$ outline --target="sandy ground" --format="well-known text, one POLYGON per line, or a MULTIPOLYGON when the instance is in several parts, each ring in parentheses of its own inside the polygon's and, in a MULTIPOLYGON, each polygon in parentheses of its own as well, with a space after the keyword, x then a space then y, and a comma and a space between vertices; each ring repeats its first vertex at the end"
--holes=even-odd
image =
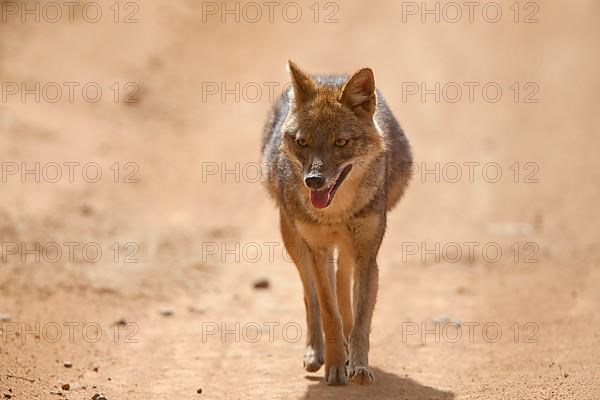
POLYGON ((138 3, 77 3, 71 23, 67 8, 54 24, 55 11, 38 2, 40 19, 20 12, 37 4, 2 2, 0 73, 3 99, 0 105, 0 243, 0 394, 12 399, 90 399, 96 392, 113 399, 298 399, 600 399, 600 284, 598 236, 600 191, 598 38, 600 7, 596 1, 518 3, 518 17, 510 2, 499 2, 502 18, 493 24, 494 10, 479 2, 470 23, 467 7, 454 24, 455 11, 440 4, 439 24, 416 3, 385 2, 296 3, 303 13, 296 23, 296 9, 277 2, 271 23, 265 5, 257 22, 255 11, 239 3, 239 21, 222 11, 220 3, 143 1, 138 3), (327 388, 320 373, 306 374, 301 367, 305 329, 301 288, 295 269, 281 248, 276 211, 256 177, 261 128, 271 101, 269 86, 278 94, 287 80, 284 64, 290 58, 311 72, 351 72, 363 66, 373 67, 378 85, 410 137, 419 169, 402 204, 390 214, 388 231, 380 256, 381 288, 373 324, 371 359, 377 382, 369 387, 327 388), (254 281, 267 278, 271 287, 255 290, 254 281), (74 82, 73 98, 69 99, 68 82, 74 82), (98 8, 103 12, 99 22, 92 22, 98 8))

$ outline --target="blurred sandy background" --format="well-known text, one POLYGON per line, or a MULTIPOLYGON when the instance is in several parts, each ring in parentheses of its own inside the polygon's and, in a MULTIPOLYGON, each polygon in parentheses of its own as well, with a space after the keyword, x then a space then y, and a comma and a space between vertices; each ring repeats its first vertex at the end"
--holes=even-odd
POLYGON ((420 3, 381 1, 305 2, 275 4, 272 23, 263 4, 259 21, 244 2, 238 4, 240 22, 221 8, 235 9, 235 3, 188 1, 144 2, 82 2, 76 4, 72 23, 65 6, 57 23, 47 2, 3 3, 0 30, 0 158, 4 174, 0 186, 0 238, 3 254, 0 266, 0 313, 3 317, 0 347, 0 391, 16 399, 55 398, 88 399, 97 392, 111 399, 233 398, 598 399, 600 366, 598 245, 600 188, 598 46, 600 6, 596 1, 518 3, 517 23, 513 2, 497 2, 503 17, 493 24, 481 14, 486 2, 478 3, 470 23, 466 6, 461 19, 453 24, 454 11, 439 3, 440 21, 422 11, 420 3), (429 167, 454 163, 476 162, 500 164, 503 175, 497 184, 485 181, 479 168, 472 183, 465 176, 457 183, 417 173, 404 201, 392 214, 380 258, 381 288, 373 326, 371 360, 378 381, 370 387, 326 388, 319 373, 308 379, 301 366, 303 342, 283 337, 280 326, 294 322, 305 328, 301 287, 294 266, 286 261, 280 245, 269 258, 266 243, 280 243, 276 210, 260 184, 243 178, 243 167, 259 161, 260 132, 270 104, 268 85, 277 81, 276 94, 288 80, 284 65, 290 58, 312 73, 349 73, 367 65, 412 142, 416 163, 429 167), (478 327, 473 341, 403 335, 408 323, 441 325, 449 321, 495 323, 503 330, 498 342, 486 341, 478 327), (478 252, 472 261, 463 255, 458 262, 406 254, 406 243, 417 243, 421 250, 461 242, 499 243, 505 254, 498 262, 490 262, 478 252), (33 167, 65 162, 98 165, 103 175, 97 183, 86 182, 78 166, 72 183, 65 175, 55 184, 34 175, 9 174, 13 165, 33 167), (14 243, 31 250, 38 244, 78 242, 74 258, 63 254, 56 262, 7 247, 14 243), (406 94, 414 84, 432 87, 457 82, 464 90, 459 101, 406 94), (234 325, 262 327, 264 336, 256 343, 236 335, 203 337, 207 326, 234 325), (30 89, 52 82, 64 88, 60 100, 52 104, 53 92, 21 96, 22 83, 30 89), (498 102, 486 101, 480 88, 490 81, 503 90, 498 102), (89 242, 104 250, 97 263, 85 259, 80 249, 89 242), (90 82, 103 90, 97 103, 83 97, 81 88, 90 82), (251 242, 264 252, 257 261, 239 250, 251 242), (206 175, 213 165, 239 170, 232 175, 206 175), (524 182, 526 162, 534 164, 536 182, 524 182), (273 342, 266 337, 265 323, 280 323, 273 342), (535 263, 525 263, 527 242, 536 246, 535 263), (271 284, 268 290, 254 290, 253 281, 267 277, 271 284), (39 7, 40 21, 23 13, 23 7, 39 7), (53 344, 52 323, 62 328, 62 336, 53 344), (479 83, 470 102, 465 82, 479 83), (260 97, 241 89, 247 84, 262 89, 260 97), (77 83, 71 103, 64 82, 77 83), (96 327, 103 333, 95 344, 89 338, 96 327), (219 250, 207 257, 207 244, 218 244, 219 250), (103 12, 98 22, 88 21, 98 8, 103 12), (517 183, 510 167, 517 163, 520 174, 517 183), (65 323, 76 323, 71 341, 65 323), (520 251, 515 261, 510 247, 516 242, 520 251), (224 243, 240 257, 224 255, 224 243), (221 98, 221 85, 235 92, 221 98), (128 254, 138 263, 123 262, 128 254), (93 326, 85 336, 81 327, 93 326))

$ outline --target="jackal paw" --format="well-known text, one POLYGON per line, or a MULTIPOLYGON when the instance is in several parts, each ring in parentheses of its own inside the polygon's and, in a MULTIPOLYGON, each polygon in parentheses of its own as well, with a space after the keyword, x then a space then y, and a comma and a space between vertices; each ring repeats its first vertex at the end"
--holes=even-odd
POLYGON ((324 363, 323 354, 319 351, 311 347, 307 347, 304 355, 303 364, 304 367, 307 372, 315 372, 319 370, 324 363))
POLYGON ((325 378, 328 385, 344 385, 347 383, 346 370, 346 366, 343 364, 339 365, 326 365, 325 378))
POLYGON ((373 383, 374 379, 374 375, 369 367, 361 365, 356 365, 352 366, 348 365, 348 380, 355 384, 361 384, 361 385, 373 383))

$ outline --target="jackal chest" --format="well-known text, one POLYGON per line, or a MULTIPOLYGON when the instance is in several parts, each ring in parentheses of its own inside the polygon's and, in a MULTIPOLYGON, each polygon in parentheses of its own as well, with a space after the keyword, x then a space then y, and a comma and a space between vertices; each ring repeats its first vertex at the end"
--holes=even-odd
POLYGON ((344 224, 336 224, 328 225, 315 223, 299 222, 297 224, 297 228, 302 237, 306 240, 309 245, 314 248, 319 247, 334 246, 338 246, 342 243, 349 241, 351 237, 350 229, 344 224))

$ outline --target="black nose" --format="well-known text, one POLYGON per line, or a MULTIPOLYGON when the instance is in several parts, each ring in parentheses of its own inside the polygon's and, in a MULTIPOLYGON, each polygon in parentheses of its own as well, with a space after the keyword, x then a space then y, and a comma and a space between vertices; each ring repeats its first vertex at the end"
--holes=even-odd
POLYGON ((323 176, 317 175, 312 175, 305 177, 305 182, 307 186, 311 189, 316 190, 320 189, 324 186, 325 182, 325 178, 323 176))

